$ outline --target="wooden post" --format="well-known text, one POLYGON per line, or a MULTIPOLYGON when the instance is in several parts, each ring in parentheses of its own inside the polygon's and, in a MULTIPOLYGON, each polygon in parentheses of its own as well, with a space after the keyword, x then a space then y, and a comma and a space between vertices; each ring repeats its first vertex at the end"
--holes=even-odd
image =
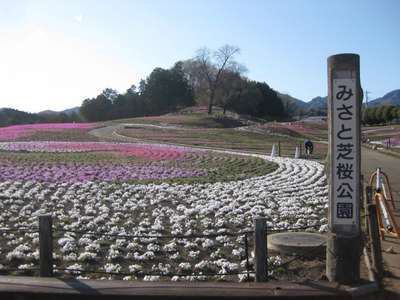
POLYGON ((282 142, 278 141, 278 156, 281 157, 281 143, 282 142))
POLYGON ((369 236, 371 241, 372 265, 373 268, 376 273, 378 280, 381 280, 383 276, 383 263, 382 256, 380 239, 379 234, 379 227, 378 223, 376 205, 374 204, 369 204, 368 207, 369 232, 369 236))
POLYGON ((255 282, 267 282, 267 237, 266 222, 266 218, 262 217, 254 218, 255 234, 255 239, 254 237, 255 243, 254 249, 255 255, 255 282))
POLYGON ((51 215, 40 215, 39 218, 39 238, 40 248, 39 246, 40 252, 40 277, 53 277, 53 248, 52 225, 52 219, 51 215))
POLYGON ((302 158, 302 143, 299 143, 300 155, 299 159, 300 158, 302 158))
POLYGON ((329 145, 329 228, 330 232, 327 242, 326 274, 329 280, 344 284, 350 284, 359 281, 360 275, 361 240, 360 231, 360 195, 361 153, 360 134, 362 94, 359 69, 359 56, 355 54, 339 54, 328 57, 328 93, 329 145))

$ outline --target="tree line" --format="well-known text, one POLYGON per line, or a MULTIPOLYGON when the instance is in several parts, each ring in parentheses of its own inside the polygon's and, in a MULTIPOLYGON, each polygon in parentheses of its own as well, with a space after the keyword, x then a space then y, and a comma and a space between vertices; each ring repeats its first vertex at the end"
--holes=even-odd
POLYGON ((105 89, 101 94, 94 98, 84 100, 80 109, 81 114, 89 121, 103 121, 113 119, 153 115, 157 115, 173 111, 188 106, 194 105, 194 99, 193 92, 186 79, 183 73, 182 64, 179 62, 169 69, 155 68, 146 80, 141 80, 139 87, 132 85, 125 93, 121 94, 114 90, 109 88, 105 89))
POLYGON ((277 93, 264 82, 253 81, 245 77, 246 67, 234 60, 240 51, 237 47, 226 45, 215 51, 205 48, 199 49, 193 58, 175 63, 173 67, 166 69, 156 67, 145 80, 141 80, 138 87, 133 85, 125 92, 121 94, 110 88, 105 89, 101 94, 94 98, 84 100, 80 109, 82 116, 89 121, 101 121, 113 119, 157 115, 176 111, 182 108, 195 105, 207 105, 209 114, 213 113, 213 107, 217 105, 223 108, 224 114, 228 109, 238 113, 266 119, 281 119, 286 117, 284 106, 277 93))
POLYGON ((398 107, 391 105, 380 105, 382 106, 370 107, 364 108, 363 115, 363 122, 364 124, 373 125, 390 123, 391 122, 400 120, 400 107, 398 107))

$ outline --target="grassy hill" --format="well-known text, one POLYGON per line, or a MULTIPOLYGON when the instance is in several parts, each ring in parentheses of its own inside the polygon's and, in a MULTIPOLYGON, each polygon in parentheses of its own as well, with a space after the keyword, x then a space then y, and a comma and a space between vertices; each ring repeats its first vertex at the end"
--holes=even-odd
POLYGON ((124 119, 110 122, 109 125, 119 125, 116 134, 141 141, 147 141, 195 146, 258 152, 259 153, 271 153, 272 145, 280 143, 282 155, 294 156, 296 146, 302 145, 305 139, 311 138, 315 141, 322 140, 316 143, 316 158, 325 158, 327 147, 323 137, 326 133, 326 124, 317 125, 311 124, 304 125, 303 122, 258 122, 254 120, 247 119, 243 116, 235 116, 230 113, 223 117, 218 111, 211 116, 197 108, 194 111, 186 110, 177 113, 154 117, 124 119))

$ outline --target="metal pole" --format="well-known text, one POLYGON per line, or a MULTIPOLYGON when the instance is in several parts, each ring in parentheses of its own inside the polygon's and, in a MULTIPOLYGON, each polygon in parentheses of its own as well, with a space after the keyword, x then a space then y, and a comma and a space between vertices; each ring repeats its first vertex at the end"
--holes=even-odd
POLYGON ((378 280, 381 280, 383 275, 383 264, 380 239, 379 234, 379 229, 377 217, 377 212, 375 204, 369 204, 367 210, 368 210, 369 230, 369 234, 371 242, 372 264, 373 269, 376 273, 378 280))
POLYGON ((377 192, 381 191, 381 181, 380 168, 377 168, 376 175, 376 190, 377 192))

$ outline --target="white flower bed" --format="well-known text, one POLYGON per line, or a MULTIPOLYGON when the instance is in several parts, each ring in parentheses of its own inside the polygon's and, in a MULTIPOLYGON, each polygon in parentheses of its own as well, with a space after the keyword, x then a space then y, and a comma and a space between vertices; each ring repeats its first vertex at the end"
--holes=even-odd
MULTIPOLYGON (((66 230, 98 232, 126 235, 143 235, 166 234, 170 235, 221 234, 215 238, 174 238, 168 239, 146 238, 117 238, 69 233, 59 233, 56 239, 56 252, 60 257, 57 265, 71 270, 71 274, 78 274, 75 269, 111 271, 115 273, 134 273, 124 279, 135 278, 142 273, 142 278, 149 281, 160 280, 159 276, 144 276, 148 273, 169 274, 183 272, 189 281, 197 278, 202 281, 204 276, 188 276, 200 273, 205 274, 212 272, 222 274, 243 270, 244 249, 242 236, 224 236, 224 232, 240 232, 252 230, 254 216, 266 216, 269 229, 286 229, 294 227, 317 226, 323 231, 327 222, 327 189, 322 165, 316 162, 284 158, 272 158, 280 166, 277 170, 265 176, 234 182, 186 185, 166 184, 131 184, 97 183, 51 184, 27 182, 0 182, 0 227, 38 226, 37 216, 46 213, 52 214, 55 219, 55 226, 66 230)), ((6 242, 2 244, 0 255, 6 257, 0 262, 6 267, 11 265, 24 269, 33 262, 37 265, 37 234, 25 234, 19 238, 11 234, 1 234, 6 242)), ((179 278, 171 277, 173 281, 179 278)))

